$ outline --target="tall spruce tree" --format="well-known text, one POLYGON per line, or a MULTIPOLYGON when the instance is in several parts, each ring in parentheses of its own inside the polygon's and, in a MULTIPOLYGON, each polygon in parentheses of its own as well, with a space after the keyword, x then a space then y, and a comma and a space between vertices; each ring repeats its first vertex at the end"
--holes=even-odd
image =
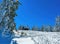
POLYGON ((43 32, 45 31, 45 27, 46 26, 42 25, 40 31, 44 31, 43 32))
POLYGON ((16 10, 17 10, 19 5, 19 1, 17 0, 2 0, 2 3, 0 5, 0 25, 1 29, 0 27, 1 34, 5 37, 9 37, 12 36, 14 28, 15 29, 16 29, 16 25, 14 21, 14 17, 18 14, 16 14, 16 10))
POLYGON ((58 16, 56 17, 56 21, 53 31, 56 32, 60 32, 60 16, 58 16))
POLYGON ((56 31, 59 32, 60 32, 60 16, 57 16, 56 21, 56 31))

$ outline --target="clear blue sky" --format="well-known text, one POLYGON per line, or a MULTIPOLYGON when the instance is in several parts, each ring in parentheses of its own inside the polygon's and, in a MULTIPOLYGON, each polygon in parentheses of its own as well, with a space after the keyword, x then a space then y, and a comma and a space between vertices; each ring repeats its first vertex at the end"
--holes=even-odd
POLYGON ((59 15, 60 17, 60 0, 19 0, 22 4, 20 7, 19 5, 19 9, 17 11, 18 16, 14 18, 16 19, 15 20, 17 27, 20 25, 29 25, 29 27, 31 27, 35 25, 39 27, 44 24, 45 25, 49 25, 47 24, 54 25, 55 24, 55 20, 56 16, 58 16, 59 15))

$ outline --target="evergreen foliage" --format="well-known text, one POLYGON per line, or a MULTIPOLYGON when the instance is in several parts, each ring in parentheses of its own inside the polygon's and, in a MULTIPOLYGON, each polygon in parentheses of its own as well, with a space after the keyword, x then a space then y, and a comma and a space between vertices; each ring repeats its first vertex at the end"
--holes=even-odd
POLYGON ((14 21, 14 17, 17 16, 16 11, 17 10, 19 5, 19 1, 17 0, 2 0, 2 3, 0 3, 0 28, 1 26, 0 31, 2 31, 1 34, 5 37, 9 37, 13 34, 13 30, 16 30, 16 25, 14 21))

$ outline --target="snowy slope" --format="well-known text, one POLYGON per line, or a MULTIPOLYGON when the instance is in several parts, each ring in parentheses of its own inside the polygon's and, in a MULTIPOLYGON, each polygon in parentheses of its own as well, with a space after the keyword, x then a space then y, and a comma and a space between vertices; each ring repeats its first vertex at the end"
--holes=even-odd
POLYGON ((17 44, 60 44, 60 32, 46 32, 34 31, 29 31, 21 30, 16 31, 18 32, 14 31, 15 35, 15 38, 12 39, 11 44, 13 44, 13 41, 16 41, 17 44), (23 35, 22 33, 23 31, 23 35))

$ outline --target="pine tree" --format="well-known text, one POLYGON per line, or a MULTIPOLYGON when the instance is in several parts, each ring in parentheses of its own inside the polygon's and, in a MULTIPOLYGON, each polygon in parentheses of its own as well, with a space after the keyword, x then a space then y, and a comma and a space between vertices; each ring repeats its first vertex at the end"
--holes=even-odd
POLYGON ((17 10, 19 5, 19 1, 17 0, 3 0, 1 4, 0 5, 0 20, 1 18, 0 23, 0 28, 1 26, 0 30, 2 31, 2 35, 5 37, 9 37, 12 36, 14 28, 15 29, 16 29, 16 25, 14 21, 14 17, 17 16, 16 11, 17 10))
POLYGON ((50 32, 52 32, 52 26, 50 25, 48 25, 45 30, 45 31, 50 32))
POLYGON ((57 16, 55 25, 53 29, 54 32, 60 32, 60 16, 57 16))
POLYGON ((45 31, 45 27, 46 26, 42 25, 40 31, 45 31))
POLYGON ((60 16, 57 16, 56 21, 56 26, 55 27, 57 28, 55 28, 57 32, 60 32, 60 16))
POLYGON ((34 31, 39 31, 41 29, 37 26, 33 26, 32 29, 34 31))

